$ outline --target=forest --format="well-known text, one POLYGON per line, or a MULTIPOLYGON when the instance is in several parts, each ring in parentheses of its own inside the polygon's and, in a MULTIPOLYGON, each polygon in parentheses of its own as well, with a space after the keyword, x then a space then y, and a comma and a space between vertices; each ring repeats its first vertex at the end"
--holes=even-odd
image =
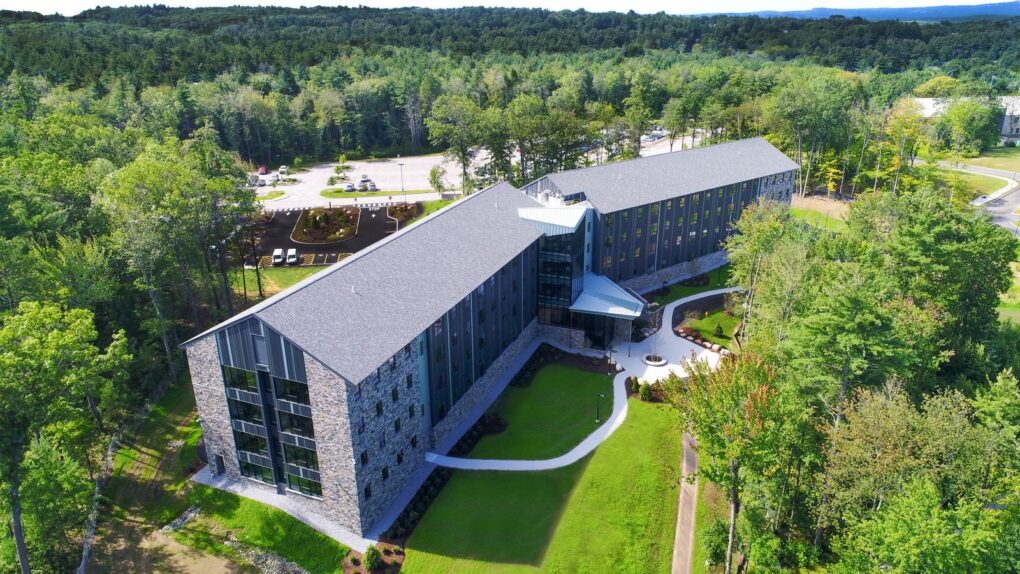
MULTIPOLYGON (((636 156, 642 134, 659 125, 676 148, 763 135, 802 164, 797 193, 856 197, 847 237, 831 238, 766 210, 740 223, 748 244, 733 244, 735 278, 756 295, 746 306, 749 356, 787 410, 766 439, 747 448, 780 452, 779 459, 744 458, 733 483, 744 503, 733 542, 754 567, 767 572, 815 561, 859 571, 879 558, 865 551, 900 512, 936 513, 954 529, 974 529, 974 547, 1015 530, 1017 402, 1020 333, 993 314, 1016 245, 967 207, 972 192, 922 160, 973 155, 997 143, 997 108, 988 97, 1020 92, 1020 21, 919 24, 848 19, 805 20, 495 9, 245 8, 175 9, 155 7, 92 10, 70 18, 0 11, 0 362, 0 485, 0 513, 11 517, 0 531, 0 573, 28 563, 36 571, 67 572, 77 565, 96 480, 102 475, 109 443, 153 395, 187 374, 178 343, 238 310, 230 278, 250 246, 246 225, 260 211, 243 175, 256 164, 305 164, 337 158, 445 152, 465 174, 466 192, 505 178, 519 185, 551 171, 636 156), (906 448, 893 470, 853 471, 869 439, 906 448), (868 416, 884 420, 890 412, 904 413, 886 437, 857 437, 868 416), (910 95, 948 99, 946 114, 926 122, 910 95), (938 448, 987 453, 986 462, 931 452, 938 448), (926 443, 919 430, 959 438, 959 444, 926 443), (1006 509, 985 525, 987 506, 1006 509), (882 497, 863 499, 880 482, 882 497), (934 464, 941 474, 915 472, 934 464)), ((983 551, 980 571, 1006 572, 983 551)))

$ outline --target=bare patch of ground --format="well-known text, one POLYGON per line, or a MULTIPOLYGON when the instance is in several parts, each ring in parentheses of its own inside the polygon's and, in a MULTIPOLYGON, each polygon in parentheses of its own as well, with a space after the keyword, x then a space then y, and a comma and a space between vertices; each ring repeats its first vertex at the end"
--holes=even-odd
POLYGON ((814 196, 800 197, 795 195, 792 200, 792 206, 820 212, 836 219, 845 220, 849 209, 849 203, 821 196, 814 196))

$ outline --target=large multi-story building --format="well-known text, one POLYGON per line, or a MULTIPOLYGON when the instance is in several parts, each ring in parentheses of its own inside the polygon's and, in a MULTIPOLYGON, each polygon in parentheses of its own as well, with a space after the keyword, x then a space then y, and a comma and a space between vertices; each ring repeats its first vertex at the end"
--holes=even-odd
POLYGON ((413 474, 425 463, 425 451, 450 442, 490 396, 518 354, 540 335, 577 347, 606 348, 613 340, 631 336, 631 322, 642 314, 644 302, 637 293, 698 274, 724 263, 723 240, 745 207, 758 200, 789 202, 797 165, 763 139, 758 138, 547 175, 519 190, 504 182, 474 194, 195 337, 185 344, 209 458, 216 473, 264 485, 358 534, 380 530, 379 522, 413 474))

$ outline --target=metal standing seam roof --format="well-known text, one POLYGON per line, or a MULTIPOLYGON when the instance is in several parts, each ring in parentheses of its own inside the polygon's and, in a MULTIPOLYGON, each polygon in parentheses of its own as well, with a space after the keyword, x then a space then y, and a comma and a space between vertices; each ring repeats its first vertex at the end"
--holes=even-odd
POLYGON ((518 208, 537 206, 536 202, 507 183, 500 183, 470 196, 307 279, 189 340, 186 345, 248 316, 255 316, 351 383, 359 383, 456 304, 539 238, 541 231, 518 216, 518 208))
POLYGON ((618 285, 606 277, 590 272, 585 272, 583 278, 583 285, 582 292, 570 307, 570 311, 595 314, 630 320, 640 317, 644 304, 618 285))
POLYGON ((518 209, 518 214, 521 218, 534 222, 547 235, 560 235, 574 232, 584 219, 589 207, 582 204, 562 207, 527 207, 518 209))
POLYGON ((799 165, 763 138, 752 138, 686 150, 549 174, 532 183, 528 187, 546 181, 563 195, 584 192, 588 202, 600 212, 607 213, 798 169, 799 165))

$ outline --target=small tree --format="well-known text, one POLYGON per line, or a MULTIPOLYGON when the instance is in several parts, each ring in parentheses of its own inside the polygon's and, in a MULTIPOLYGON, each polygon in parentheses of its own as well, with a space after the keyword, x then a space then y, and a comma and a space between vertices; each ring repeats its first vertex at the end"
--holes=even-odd
MULTIPOLYGON (((347 162, 347 158, 346 154, 340 154, 337 159, 338 163, 334 168, 335 173, 338 175, 341 180, 347 180, 346 172, 350 170, 351 168, 347 162)), ((295 160, 295 166, 297 166, 297 160, 295 160)))
POLYGON ((383 562, 381 554, 374 545, 366 550, 363 559, 363 563, 367 571, 374 572, 382 568, 383 562))
POLYGON ((651 384, 642 384, 638 383, 639 389, 640 387, 639 393, 640 399, 643 401, 650 402, 653 398, 652 389, 651 384))
POLYGON ((429 176, 429 184, 432 189, 441 194, 445 189, 443 179, 446 175, 446 171, 442 164, 437 164, 430 169, 429 176))

